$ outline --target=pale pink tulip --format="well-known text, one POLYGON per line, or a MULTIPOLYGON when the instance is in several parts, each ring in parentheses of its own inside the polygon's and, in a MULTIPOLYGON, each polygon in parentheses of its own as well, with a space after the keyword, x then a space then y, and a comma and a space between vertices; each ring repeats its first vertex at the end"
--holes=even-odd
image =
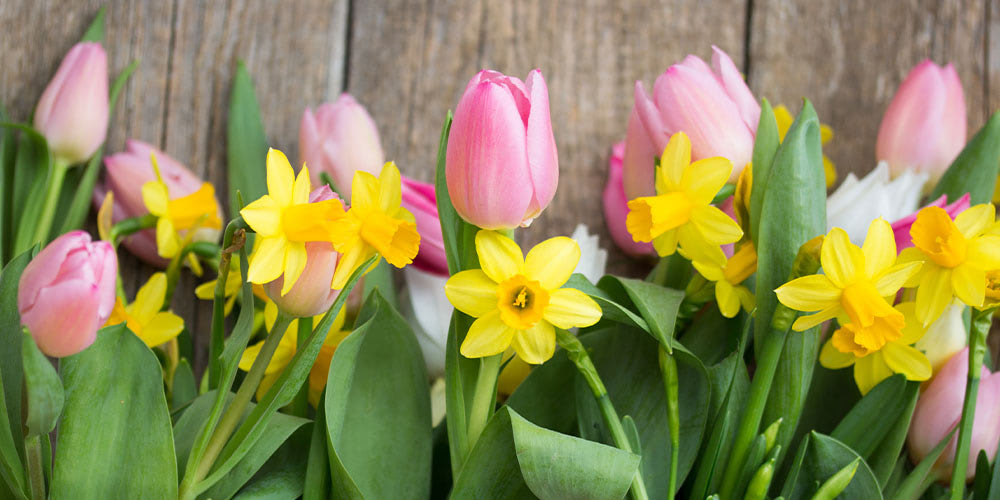
POLYGON ((441 276, 448 276, 449 272, 436 201, 435 189, 432 184, 421 182, 402 176, 402 205, 414 215, 416 221, 417 229, 421 236, 420 248, 418 254, 414 260, 413 265, 422 270, 441 276))
MULTIPOLYGON (((169 190, 171 199, 179 198, 193 193, 201 187, 204 181, 189 170, 182 164, 153 146, 138 140, 127 140, 126 151, 108 156, 104 160, 106 174, 104 183, 97 186, 93 199, 95 209, 99 208, 108 190, 114 193, 112 221, 116 223, 125 218, 142 216, 149 213, 142 200, 141 189, 143 184, 156 179, 151 160, 151 154, 155 154, 161 175, 169 190)), ((169 262, 158 255, 154 229, 147 229, 129 236, 122 243, 133 254, 150 264, 162 268, 169 262)), ((196 241, 218 241, 220 231, 208 228, 198 229, 194 237, 196 241)), ((221 208, 218 216, 222 218, 221 208)))
POLYGON ((655 251, 652 244, 648 242, 644 243, 635 241, 626 228, 625 222, 628 213, 627 200, 622 182, 623 156, 625 149, 624 141, 613 145, 609 165, 608 179, 603 194, 603 205, 605 220, 613 241, 622 251, 631 256, 637 257, 654 255, 655 251))
MULTIPOLYGON (((307 258, 306 264, 300 276, 288 292, 282 296, 283 276, 264 285, 267 295, 284 313, 297 317, 311 317, 326 312, 339 294, 340 290, 331 289, 330 285, 340 254, 335 251, 331 243, 315 241, 305 243, 307 258)), ((310 203, 335 199, 339 199, 328 186, 324 185, 313 190, 310 196, 310 203)))
POLYGON ((938 180, 965 145, 967 128, 966 110, 962 86, 956 71, 950 63, 941 67, 929 60, 925 60, 910 71, 886 110, 879 131, 876 150, 877 160, 889 162, 891 173, 895 176, 908 169, 927 172, 934 183, 938 180))
POLYGON ((343 93, 334 103, 325 103, 317 108, 315 114, 309 108, 304 111, 300 126, 299 141, 301 158, 309 168, 313 185, 320 185, 319 173, 325 172, 331 176, 337 192, 349 202, 354 171, 363 171, 378 175, 385 161, 376 124, 366 109, 347 93, 343 93))
POLYGON ((525 82, 495 71, 483 70, 471 79, 456 109, 447 147, 446 166, 447 184, 452 203, 459 215, 472 224, 487 229, 506 229, 527 225, 544 210, 554 196, 558 180, 558 155, 552 130, 547 87, 541 73, 537 69, 530 72, 525 82))
MULTIPOLYGON (((897 252, 913 246, 910 230, 917 217, 918 211, 896 221, 891 224, 895 237, 897 252)), ((970 195, 967 193, 954 202, 946 205, 947 201, 947 195, 943 195, 925 206, 934 206, 943 208, 953 220, 960 213, 969 208, 970 204, 970 195)))
POLYGON ((697 56, 689 55, 681 62, 673 65, 655 80, 652 97, 648 95, 640 80, 635 83, 634 108, 628 125, 624 157, 624 183, 626 196, 630 199, 654 194, 654 170, 655 158, 661 155, 671 135, 683 130, 692 142, 692 160, 721 156, 731 160, 734 167, 730 181, 735 182, 740 172, 751 160, 755 133, 761 109, 735 65, 726 53, 713 46, 712 68, 697 56))
MULTIPOLYGON (((907 438, 911 458, 916 463, 928 454, 960 421, 968 372, 968 347, 954 355, 936 376, 918 400, 907 438)), ((984 450, 992 463, 1000 440, 1000 372, 991 373, 983 366, 979 387, 969 454, 968 479, 975 475, 975 464, 980 450, 984 450)), ((934 465, 933 472, 939 480, 946 480, 950 477, 956 451, 958 437, 956 432, 945 451, 934 465)))
POLYGON ((41 96, 34 113, 34 127, 46 138, 50 149, 57 160, 68 165, 84 162, 91 157, 105 140, 109 118, 107 54, 99 43, 85 42, 74 46, 66 55, 53 78, 41 96))
POLYGON ((82 231, 73 231, 59 237, 44 248, 28 263, 20 278, 18 292, 18 307, 22 322, 28 329, 41 351, 50 356, 63 357, 78 353, 93 343, 98 329, 107 321, 115 302, 115 290, 117 274, 117 258, 110 243, 103 241, 92 241, 90 235, 82 231))

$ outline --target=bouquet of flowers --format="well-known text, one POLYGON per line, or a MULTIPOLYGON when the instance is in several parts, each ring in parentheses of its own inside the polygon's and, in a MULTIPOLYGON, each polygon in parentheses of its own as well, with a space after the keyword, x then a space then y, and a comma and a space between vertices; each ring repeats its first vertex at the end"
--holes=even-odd
POLYGON ((877 140, 877 168, 860 180, 850 173, 833 192, 837 169, 821 148, 833 136, 806 99, 797 113, 755 97, 726 53, 716 47, 710 64, 693 55, 665 70, 649 94, 640 81, 623 143, 613 146, 603 203, 609 231, 624 253, 655 264, 645 280, 604 274, 606 253, 585 226, 522 250, 515 237, 545 212, 557 189, 559 168, 545 80, 538 69, 521 79, 485 69, 474 76, 443 125, 433 185, 413 180, 385 158, 375 122, 348 94, 302 115, 298 163, 268 146, 250 75, 241 64, 233 80, 228 121, 228 198, 221 204, 213 186, 152 145, 133 140, 115 155, 103 152, 110 110, 135 63, 109 86, 101 12, 80 43, 69 51, 26 124, 0 115, 0 498, 250 498, 293 499, 505 498, 582 499, 951 498, 1000 499, 1000 376, 992 372, 987 337, 1000 297, 1000 226, 993 203, 1000 165, 1000 115, 994 115, 967 143, 964 95, 954 68, 925 61, 909 73, 885 114, 877 140), (119 245, 156 269, 133 296, 122 286, 118 263, 119 245), (174 303, 212 300, 212 322, 202 330, 171 311, 174 303), (187 272, 203 279, 193 296, 177 287, 187 272), (92 206, 96 235, 83 230, 92 206))

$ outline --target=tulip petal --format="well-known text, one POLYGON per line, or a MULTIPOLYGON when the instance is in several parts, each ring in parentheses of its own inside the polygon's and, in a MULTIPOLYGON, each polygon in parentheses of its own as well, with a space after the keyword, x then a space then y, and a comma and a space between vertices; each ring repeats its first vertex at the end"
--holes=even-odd
POLYGON ((543 313, 543 318, 548 322, 562 329, 591 326, 599 321, 602 315, 602 311, 599 305, 591 298, 581 291, 569 287, 550 291, 549 302, 543 313))
POLYGON ((524 267, 523 254, 517 244, 511 239, 494 231, 480 230, 475 237, 475 244, 481 267, 487 276, 495 282, 500 283, 517 274, 522 274, 524 267))
POLYGON ((279 206, 286 207, 293 203, 294 178, 295 179, 293 170, 285 154, 277 149, 271 148, 268 152, 266 159, 267 167, 267 178, 268 194, 273 197, 279 206))
MULTIPOLYGON (((655 159, 662 151, 654 146, 635 108, 634 108, 629 118, 624 145, 621 155, 620 177, 623 205, 630 199, 646 196, 656 195, 656 170, 655 159)), ((613 166, 611 175, 615 175, 613 166)), ((654 107, 652 112, 657 113, 654 107)))
POLYGON ((93 343, 99 326, 98 320, 107 318, 98 318, 98 308, 101 300, 97 285, 80 280, 67 280, 41 289, 38 293, 33 307, 27 310, 21 310, 21 321, 29 330, 40 350, 47 355, 55 357, 63 357, 77 353, 93 343))
POLYGON ((515 334, 515 330, 507 326, 500 318, 499 310, 495 310, 477 319, 470 327, 465 339, 462 344, 460 350, 461 354, 468 358, 479 358, 502 353, 509 347, 515 334))
POLYGON ((554 326, 546 321, 538 321, 533 327, 527 330, 516 331, 513 336, 511 346, 520 358, 528 364, 541 364, 551 358, 554 353, 556 341, 554 326))
POLYGON ((929 379, 932 374, 932 369, 931 364, 925 355, 916 349, 907 345, 895 342, 890 342, 885 345, 881 351, 884 361, 893 372, 905 375, 908 380, 919 381, 924 381, 929 379))
POLYGON ((548 89, 541 73, 536 69, 530 72, 525 83, 530 102, 530 112, 526 125, 526 147, 529 170, 533 188, 533 196, 527 210, 528 216, 533 217, 542 211, 552 200, 558 184, 558 155, 551 123, 548 89))
POLYGON ((724 51, 713 45, 712 66, 727 95, 736 103, 745 124, 751 130, 756 130, 761 110, 760 105, 751 92, 741 74, 729 56, 724 51))
POLYGON ((244 207, 240 212, 240 214, 251 229, 261 236, 268 237, 274 236, 281 232, 281 210, 276 199, 268 195, 265 195, 249 204, 244 207))
POLYGON ((498 308, 497 283, 492 280, 480 269, 459 272, 448 279, 444 287, 447 298, 455 308, 464 313, 479 318, 498 308))
POLYGON ((551 290, 559 288, 570 278, 580 261, 581 251, 576 241, 566 237, 555 237, 546 240, 533 247, 525 257, 524 266, 525 275, 530 280, 537 280, 544 289, 551 290))

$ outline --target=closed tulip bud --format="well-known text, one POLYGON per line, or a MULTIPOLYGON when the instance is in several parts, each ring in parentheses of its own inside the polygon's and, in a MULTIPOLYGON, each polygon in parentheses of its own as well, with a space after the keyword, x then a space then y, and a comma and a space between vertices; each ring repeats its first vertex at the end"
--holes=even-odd
MULTIPOLYGON (((142 185, 147 182, 157 180, 151 161, 151 154, 155 154, 163 180, 167 185, 171 200, 195 193, 205 182, 189 170, 182 164, 151 145, 137 140, 127 140, 126 151, 108 156, 104 160, 106 171, 104 184, 97 187, 93 199, 95 208, 99 207, 108 191, 113 192, 112 222, 116 223, 125 218, 144 216, 149 213, 143 202, 141 190, 142 185)), ((149 264, 162 268, 166 267, 168 261, 158 255, 156 241, 155 230, 149 229, 138 232, 124 239, 123 244, 130 252, 149 264)), ((217 242, 221 231, 210 228, 202 228, 197 230, 193 240, 217 242)), ((221 209, 218 215, 222 218, 221 209)))
POLYGON ((756 129, 761 109, 735 65, 725 52, 713 46, 712 67, 696 56, 689 55, 681 62, 673 65, 655 80, 652 98, 640 82, 636 82, 633 111, 628 125, 624 158, 624 182, 626 197, 630 199, 654 194, 654 170, 655 160, 665 148, 671 135, 678 132, 686 132, 692 144, 692 161, 721 155, 730 160, 734 167, 729 181, 735 182, 742 170, 751 160, 756 129))
MULTIPOLYGON (((283 276, 264 285, 267 295, 284 313, 297 317, 312 317, 326 312, 339 294, 340 289, 331 289, 330 285, 340 254, 335 251, 331 243, 320 241, 305 242, 307 258, 305 267, 300 276, 288 292, 282 296, 283 276)), ((339 198, 325 185, 314 190, 310 195, 310 203, 339 198)))
POLYGON ((66 55, 53 78, 41 96, 34 114, 34 126, 46 138, 50 149, 57 160, 68 165, 80 163, 91 157, 105 140, 109 117, 108 74, 106 53, 99 43, 85 42, 74 46, 66 55))
POLYGON ((651 242, 636 242, 626 228, 626 220, 628 212, 627 201, 623 184, 623 157, 625 150, 625 142, 619 142, 612 147, 612 152, 609 162, 608 179, 603 192, 603 205, 605 221, 614 242, 624 253, 634 257, 655 255, 655 251, 651 242))
MULTIPOLYGON (((968 349, 963 349, 949 360, 918 399, 907 438, 911 459, 916 463, 923 459, 960 422, 968 371, 968 349)), ((979 386, 968 460, 970 464, 975 464, 980 451, 984 450, 990 461, 994 459, 1000 439, 1000 372, 992 374, 983 366, 979 386)), ((950 479, 959 435, 955 433, 941 456, 933 466, 932 473, 940 480, 950 479)), ((969 467, 967 479, 974 476, 976 467, 969 467)))
POLYGON ((938 180, 965 145, 967 128, 966 111, 962 86, 956 71, 950 63, 941 67, 929 60, 925 60, 910 71, 886 110, 879 130, 876 149, 877 160, 889 162, 893 177, 909 169, 928 173, 933 183, 938 180))
POLYGON ((402 206, 407 209, 414 215, 418 233, 421 237, 419 251, 412 265, 424 271, 441 276, 449 276, 449 271, 437 206, 435 190, 433 185, 418 181, 402 176, 402 206))
POLYGON ((487 229, 507 229, 527 225, 544 210, 554 195, 558 181, 558 157, 551 124, 547 86, 539 70, 531 70, 525 82, 494 71, 483 70, 471 79, 457 107, 449 137, 446 156, 447 184, 452 203, 459 215, 472 224, 487 229))
POLYGON ((344 93, 333 103, 324 103, 314 112, 306 108, 301 121, 299 136, 300 155, 310 170, 313 185, 320 185, 319 173, 325 172, 330 175, 338 193, 350 202, 351 185, 355 171, 364 171, 378 176, 385 161, 384 155, 376 125, 369 113, 350 94, 344 93))
POLYGON ((52 357, 65 357, 80 352, 94 342, 97 330, 106 322, 114 306, 117 271, 117 259, 110 242, 92 241, 90 235, 82 231, 73 231, 59 237, 44 248, 28 264, 21 275, 18 291, 18 307, 22 322, 28 329, 41 351, 52 357))

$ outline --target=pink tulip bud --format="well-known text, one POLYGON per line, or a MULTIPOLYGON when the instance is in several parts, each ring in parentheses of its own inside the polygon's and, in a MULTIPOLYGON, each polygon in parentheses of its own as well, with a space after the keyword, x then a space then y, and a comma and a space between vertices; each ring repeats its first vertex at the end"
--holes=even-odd
MULTIPOLYGON (((905 249, 913 246, 910 230, 917 217, 918 211, 896 221, 891 224, 895 237, 897 252, 901 252, 905 249)), ((934 206, 943 208, 953 220, 960 213, 969 208, 970 204, 970 195, 967 193, 956 201, 947 205, 947 195, 943 195, 926 206, 934 206)))
POLYGON ((376 125, 369 113, 350 94, 344 93, 333 103, 325 103, 317 108, 315 114, 307 108, 303 114, 300 126, 300 156, 309 168, 314 186, 321 183, 319 174, 325 172, 331 176, 337 192, 349 202, 354 171, 365 171, 377 176, 380 172, 385 160, 376 125))
POLYGON ((107 321, 115 302, 115 290, 117 275, 117 259, 110 242, 92 241, 90 235, 82 231, 73 231, 59 237, 44 248, 30 261, 21 275, 18 291, 18 307, 22 322, 28 329, 42 352, 52 357, 65 357, 80 352, 94 342, 97 330, 107 321))
POLYGON ((626 196, 630 199, 654 194, 654 170, 655 158, 661 155, 672 133, 684 131, 692 142, 692 160, 721 156, 731 160, 734 167, 730 181, 735 182, 742 170, 751 160, 755 134, 760 112, 760 108, 735 65, 726 53, 713 46, 712 68, 697 56, 689 55, 682 62, 674 64, 655 80, 652 98, 648 95, 641 82, 636 82, 633 112, 628 125, 624 158, 624 183, 626 196))
MULTIPOLYGON (((331 243, 315 241, 305 243, 307 258, 305 267, 298 279, 286 294, 282 296, 283 276, 264 285, 267 295, 284 313, 297 317, 311 317, 327 311, 333 303, 341 290, 330 289, 330 285, 340 254, 335 251, 331 243)), ((323 185, 310 193, 310 203, 334 199, 340 200, 327 185, 323 185)))
POLYGON ((525 82, 495 71, 483 70, 471 79, 456 109, 448 143, 446 162, 447 184, 452 203, 459 215, 472 224, 487 229, 506 229, 527 225, 544 210, 554 196, 558 181, 558 157, 550 120, 548 90, 541 73, 537 69, 530 72, 525 82))
POLYGON ((938 180, 965 145, 967 127, 965 102, 962 87, 957 73, 950 63, 941 68, 928 59, 913 68, 907 76, 887 108, 879 130, 876 151, 878 161, 888 161, 893 177, 908 169, 927 172, 934 183, 938 180))
POLYGON ((603 194, 603 205, 606 224, 614 242, 622 251, 631 256, 637 257, 654 255, 655 251, 651 242, 636 242, 626 228, 625 220, 628 213, 627 201, 622 181, 623 157, 625 150, 625 142, 620 142, 613 145, 610 159, 608 179, 603 194))
POLYGON ((44 135, 53 154, 58 160, 70 165, 80 163, 91 157, 105 140, 109 118, 107 54, 99 43, 88 42, 75 45, 64 58, 55 75, 41 96, 34 114, 34 127, 44 135))
POLYGON ((436 201, 435 189, 433 185, 418 181, 402 176, 402 205, 414 215, 418 231, 421 236, 421 242, 418 254, 414 260, 413 265, 421 270, 442 276, 448 276, 449 272, 436 201))
MULTIPOLYGON (((916 463, 926 456, 960 422, 968 371, 968 347, 954 355, 936 376, 918 400, 913 416, 907 439, 911 458, 916 463)), ((983 366, 978 393, 969 456, 968 480, 975 475, 975 464, 980 450, 984 450, 991 462, 995 456, 1000 438, 1000 372, 992 374, 983 366)), ((934 464, 933 472, 941 481, 950 478, 957 446, 958 437, 956 432, 939 460, 934 464)))
MULTIPOLYGON (((162 177, 168 188, 172 200, 194 193, 201 187, 204 181, 189 170, 182 164, 158 149, 146 143, 136 140, 127 140, 126 151, 108 156, 104 160, 106 175, 104 183, 96 188, 93 200, 95 208, 99 208, 106 192, 112 191, 114 195, 112 222, 116 223, 125 218, 142 216, 149 213, 142 200, 141 187, 147 182, 157 180, 151 161, 151 154, 155 154, 162 177)), ((149 264, 162 268, 169 262, 158 255, 154 229, 147 229, 134 234, 126 238, 122 243, 130 252, 149 264)), ((195 241, 219 241, 220 230, 203 228, 198 230, 194 237, 195 241)), ((222 218, 221 208, 218 216, 222 218)))

